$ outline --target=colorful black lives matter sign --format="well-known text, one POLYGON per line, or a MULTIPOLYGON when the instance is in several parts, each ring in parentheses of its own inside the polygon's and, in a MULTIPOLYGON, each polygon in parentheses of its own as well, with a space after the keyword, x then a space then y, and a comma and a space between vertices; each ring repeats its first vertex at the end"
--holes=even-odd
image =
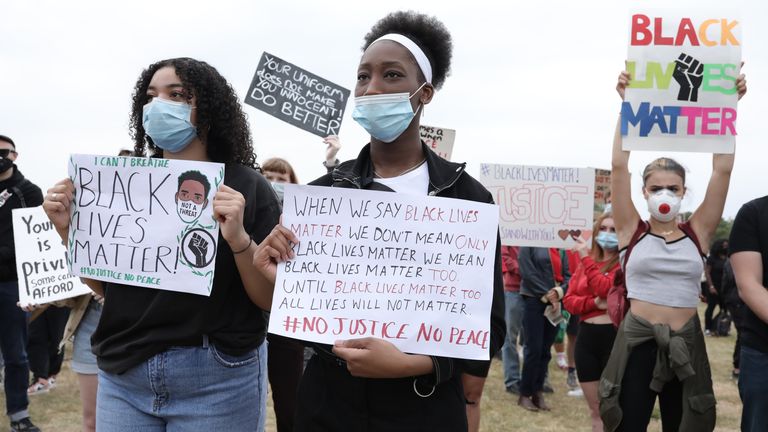
POLYGON ((69 175, 76 188, 67 243, 68 258, 71 274, 83 277, 122 284, 209 296, 212 288, 219 229, 218 223, 213 218, 212 204, 214 195, 224 180, 224 164, 192 161, 144 158, 86 155, 71 155, 69 163, 69 175))
POLYGON ((338 135, 347 101, 350 95, 349 90, 309 72, 271 54, 264 52, 261 58, 245 99, 246 103, 275 117, 318 136, 338 135))

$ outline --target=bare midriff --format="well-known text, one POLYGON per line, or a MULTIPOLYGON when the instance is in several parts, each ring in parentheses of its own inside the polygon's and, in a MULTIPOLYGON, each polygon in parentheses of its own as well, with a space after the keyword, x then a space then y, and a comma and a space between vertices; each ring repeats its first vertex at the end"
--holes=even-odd
POLYGON ((644 319, 653 324, 666 324, 674 331, 678 330, 684 326, 697 312, 697 308, 685 308, 665 306, 655 304, 635 299, 631 299, 630 312, 636 316, 644 319))
POLYGON ((604 313, 604 314, 588 318, 584 320, 585 323, 594 324, 611 324, 612 322, 610 318, 607 314, 608 313, 604 313))

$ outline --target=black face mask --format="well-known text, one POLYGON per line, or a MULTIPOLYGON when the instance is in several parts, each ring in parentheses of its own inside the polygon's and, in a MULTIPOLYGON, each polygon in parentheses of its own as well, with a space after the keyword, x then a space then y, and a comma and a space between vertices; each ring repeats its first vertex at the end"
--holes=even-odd
POLYGON ((8 170, 13 167, 14 162, 11 160, 7 158, 0 158, 0 174, 4 173, 8 170))

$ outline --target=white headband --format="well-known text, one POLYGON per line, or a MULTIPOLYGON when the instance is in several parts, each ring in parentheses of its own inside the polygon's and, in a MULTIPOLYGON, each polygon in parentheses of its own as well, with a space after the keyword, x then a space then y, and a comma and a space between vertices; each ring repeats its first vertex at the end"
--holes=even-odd
POLYGON ((377 42, 383 40, 390 40, 398 43, 410 51, 420 68, 425 77, 427 82, 431 84, 432 78, 432 70, 430 62, 421 48, 409 38, 403 35, 395 33, 391 33, 380 37, 370 44, 372 45, 377 42))

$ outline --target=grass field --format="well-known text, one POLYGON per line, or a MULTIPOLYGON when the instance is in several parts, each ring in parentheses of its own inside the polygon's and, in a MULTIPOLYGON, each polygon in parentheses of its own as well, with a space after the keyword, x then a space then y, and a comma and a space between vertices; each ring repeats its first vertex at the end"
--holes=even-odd
MULTIPOLYGON (((550 413, 530 413, 517 406, 515 397, 504 390, 501 362, 494 360, 490 375, 487 381, 482 403, 482 417, 481 430, 491 432, 528 431, 562 431, 575 432, 591 430, 586 404, 582 398, 575 398, 566 396, 565 373, 551 366, 550 379, 556 392, 547 399, 554 408, 550 413)), ((46 432, 80 432, 80 408, 76 376, 65 366, 55 389, 48 393, 32 397, 30 403, 30 409, 34 422, 46 432)), ((733 331, 730 337, 710 337, 706 339, 713 375, 714 389, 718 404, 717 431, 738 431, 741 407, 736 384, 731 378, 731 358, 735 337, 733 331)), ((271 410, 267 422, 267 431, 275 431, 274 419, 271 410)), ((0 424, 0 432, 8 432, 8 425, 6 417, 0 424)), ((654 419, 648 430, 660 431, 658 420, 654 419)), ((4 397, 0 393, 0 399, 4 407, 4 397)))

